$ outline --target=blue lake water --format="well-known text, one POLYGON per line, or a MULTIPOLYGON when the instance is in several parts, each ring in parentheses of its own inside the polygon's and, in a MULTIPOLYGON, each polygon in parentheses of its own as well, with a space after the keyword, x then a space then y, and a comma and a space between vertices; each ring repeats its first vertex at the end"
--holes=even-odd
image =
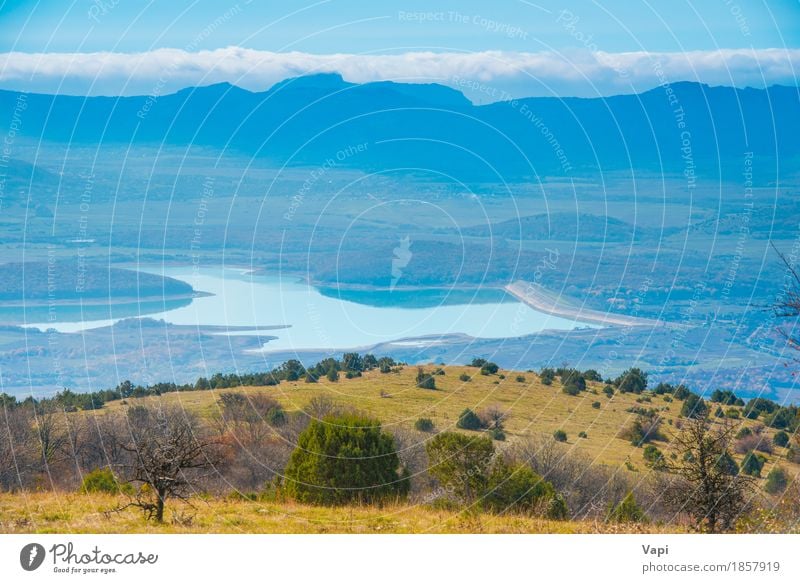
MULTIPOLYGON (((378 343, 410 338, 458 333, 487 338, 513 337, 550 329, 568 330, 585 324, 535 311, 499 289, 477 290, 401 290, 357 291, 328 288, 320 290, 295 278, 253 274, 241 269, 225 268, 159 267, 140 270, 172 277, 189 283, 195 290, 214 294, 193 299, 191 303, 144 315, 176 324, 228 326, 289 326, 281 329, 247 333, 265 337, 265 350, 362 347, 378 343)), ((75 321, 75 314, 69 314, 69 307, 59 307, 62 318, 54 322, 28 320, 28 324, 41 329, 52 328, 66 333, 111 324, 121 318, 131 316, 129 305, 121 313, 112 305, 108 319, 75 321)))

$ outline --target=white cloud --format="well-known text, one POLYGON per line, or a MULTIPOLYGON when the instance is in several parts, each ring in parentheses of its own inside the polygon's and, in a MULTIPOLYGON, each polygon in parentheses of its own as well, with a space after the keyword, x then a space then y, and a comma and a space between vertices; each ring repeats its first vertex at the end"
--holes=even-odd
POLYGON ((436 82, 457 86, 477 102, 492 101, 504 96, 553 95, 593 96, 637 92, 649 89, 665 81, 699 81, 714 85, 755 86, 778 84, 797 85, 800 49, 727 49, 678 53, 654 53, 640 52, 612 53, 583 50, 532 53, 493 51, 469 53, 410 52, 401 54, 313 54, 297 52, 278 53, 230 47, 210 51, 188 52, 176 49, 159 49, 143 53, 0 53, 0 88, 96 95, 164 94, 185 87, 226 81, 250 90, 260 91, 285 78, 317 72, 339 72, 347 80, 355 82, 390 80, 417 82, 436 82))

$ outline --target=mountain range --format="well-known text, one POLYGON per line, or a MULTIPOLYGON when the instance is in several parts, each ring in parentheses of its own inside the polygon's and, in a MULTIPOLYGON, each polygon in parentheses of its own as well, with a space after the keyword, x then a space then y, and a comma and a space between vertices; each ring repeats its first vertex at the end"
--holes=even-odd
POLYGON ((536 97, 476 106, 457 90, 442 85, 383 82, 353 84, 334 73, 286 79, 264 92, 251 92, 226 83, 185 89, 173 94, 126 97, 90 97, 0 92, 0 123, 9 126, 16 110, 19 115, 15 128, 19 137, 69 144, 198 145, 263 159, 278 165, 325 165, 381 172, 399 170, 461 180, 477 179, 498 182, 556 175, 567 176, 588 172, 645 169, 684 173, 689 185, 696 176, 740 175, 745 156, 773 161, 770 168, 796 170, 800 152, 800 92, 797 87, 775 86, 765 89, 713 87, 688 81, 666 84, 640 94, 598 98, 536 97))

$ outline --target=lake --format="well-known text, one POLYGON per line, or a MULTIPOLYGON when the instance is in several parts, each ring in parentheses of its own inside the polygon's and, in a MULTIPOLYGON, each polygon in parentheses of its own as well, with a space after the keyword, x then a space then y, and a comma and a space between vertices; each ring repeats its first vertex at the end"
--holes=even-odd
MULTIPOLYGON (((365 347, 378 343, 404 339, 408 342, 419 342, 418 337, 427 336, 424 342, 435 341, 437 336, 460 333, 475 337, 496 338, 519 336, 547 329, 567 330, 586 325, 535 311, 499 289, 465 290, 424 289, 420 290, 338 290, 334 288, 319 289, 294 277, 256 274, 238 268, 144 267, 141 271, 173 277, 190 284, 195 290, 213 294, 193 299, 188 303, 153 312, 151 306, 141 311, 142 315, 176 324, 204 326, 287 326, 286 328, 246 332, 264 337, 264 350, 365 347)), ((107 319, 80 318, 80 307, 60 306, 57 313, 59 318, 56 322, 28 320, 28 325, 41 329, 53 328, 61 332, 73 332, 110 324, 132 315, 130 305, 119 307, 111 305, 107 319)))

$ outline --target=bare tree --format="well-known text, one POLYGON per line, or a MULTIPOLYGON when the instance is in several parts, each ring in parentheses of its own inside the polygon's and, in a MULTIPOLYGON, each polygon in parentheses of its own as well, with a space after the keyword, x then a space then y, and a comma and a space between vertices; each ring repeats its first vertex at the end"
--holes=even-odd
POLYGON ((213 468, 218 461, 217 442, 205 436, 195 416, 179 408, 152 408, 138 406, 128 410, 129 439, 120 446, 132 456, 128 464, 128 481, 148 486, 138 490, 134 500, 127 505, 141 508, 149 518, 162 523, 166 499, 175 498, 188 501, 188 496, 204 476, 204 472, 213 468))
MULTIPOLYGON (((773 313, 776 319, 791 319, 800 317, 800 274, 797 269, 794 259, 789 258, 778 250, 774 243, 770 243, 786 269, 784 279, 781 290, 772 307, 773 313)), ((787 341, 790 347, 800 351, 800 338, 795 334, 788 332, 782 327, 778 325, 778 331, 787 341)))
POLYGON ((25 487, 25 474, 33 464, 35 453, 32 444, 30 428, 31 422, 28 411, 18 407, 0 407, 0 490, 8 490, 25 487))
POLYGON ((736 427, 728 421, 715 425, 708 412, 699 417, 687 420, 684 429, 673 439, 673 448, 678 457, 676 462, 667 462, 667 469, 676 476, 664 494, 665 500, 675 511, 688 513, 698 529, 711 533, 732 529, 737 519, 746 511, 753 484, 752 478, 740 475, 730 452, 736 427))

